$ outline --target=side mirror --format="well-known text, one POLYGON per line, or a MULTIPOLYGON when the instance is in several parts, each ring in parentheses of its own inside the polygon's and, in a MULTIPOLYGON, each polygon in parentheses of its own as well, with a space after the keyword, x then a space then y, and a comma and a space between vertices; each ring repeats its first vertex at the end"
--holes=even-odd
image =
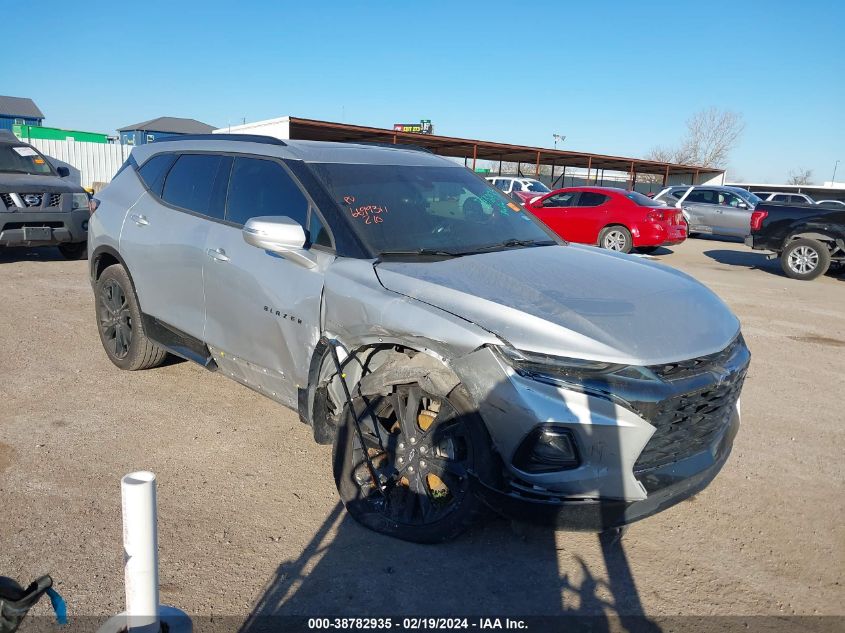
POLYGON ((59 177, 64 178, 69 176, 70 175, 70 171, 68 167, 64 166, 60 166, 56 168, 56 171, 59 177))
POLYGON ((286 216, 269 216, 267 217, 255 217, 248 220, 242 230, 243 238, 248 244, 279 255, 307 268, 313 268, 317 264, 304 249, 306 238, 303 227, 296 221, 286 216))
POLYGON ((747 203, 743 201, 740 201, 737 206, 741 209, 748 209, 749 207, 747 203))

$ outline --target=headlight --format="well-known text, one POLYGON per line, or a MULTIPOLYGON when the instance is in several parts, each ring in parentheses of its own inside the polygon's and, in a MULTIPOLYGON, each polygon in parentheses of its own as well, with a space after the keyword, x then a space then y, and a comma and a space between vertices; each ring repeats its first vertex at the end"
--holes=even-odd
POLYGON ((88 208, 88 193, 72 193, 72 209, 76 210, 80 208, 88 208))
POLYGON ((524 351, 505 346, 494 346, 494 350, 504 362, 513 368, 519 375, 542 382, 600 396, 627 405, 630 393, 646 394, 658 387, 661 381, 651 369, 644 367, 565 357, 555 356, 524 351))

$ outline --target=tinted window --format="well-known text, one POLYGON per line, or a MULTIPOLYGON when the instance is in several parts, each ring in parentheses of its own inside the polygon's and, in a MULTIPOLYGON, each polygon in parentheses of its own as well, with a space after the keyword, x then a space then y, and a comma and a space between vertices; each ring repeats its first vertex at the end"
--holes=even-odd
POLYGON ((288 216, 305 227, 308 208, 308 202, 303 193, 281 165, 271 160, 244 158, 237 158, 234 163, 229 188, 227 214, 226 219, 234 223, 243 224, 252 217, 269 216, 288 216))
POLYGON ((547 198, 543 202, 543 207, 566 207, 573 206, 574 202, 577 198, 578 192, 565 192, 553 195, 547 198))
POLYGON ((718 203, 715 191, 710 190, 695 189, 686 198, 685 202, 693 203, 714 204, 718 203))
POLYGON ((603 205, 609 198, 609 196, 595 192, 586 191, 588 192, 582 192, 577 206, 586 207, 593 207, 603 205))
POLYGON ((156 195, 161 196, 163 183, 166 175, 176 158, 176 154, 159 154, 149 159, 138 171, 140 177, 149 189, 153 191, 156 195))
POLYGON ((789 198, 789 196, 782 194, 778 194, 773 196, 771 200, 777 202, 787 202, 789 198))
POLYGON ((310 244, 330 247, 332 246, 331 239, 328 232, 323 225, 317 213, 312 211, 308 230, 310 244))
POLYGON ((178 158, 165 179, 162 198, 170 204, 208 216, 222 219, 225 196, 226 175, 232 158, 215 155, 197 154, 185 154, 178 158))

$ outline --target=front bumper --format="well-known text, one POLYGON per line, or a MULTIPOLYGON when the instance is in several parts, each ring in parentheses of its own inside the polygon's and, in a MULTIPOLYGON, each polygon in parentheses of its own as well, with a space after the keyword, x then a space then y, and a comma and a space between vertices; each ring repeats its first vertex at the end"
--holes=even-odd
POLYGON ((535 490, 500 490, 473 478, 474 492, 495 512, 511 518, 568 530, 600 532, 609 529, 623 526, 656 514, 693 496, 708 486, 722 468, 729 457, 739 425, 738 413, 719 438, 706 450, 664 467, 650 472, 641 480, 649 494, 644 500, 630 501, 614 499, 568 499, 535 490))
POLYGON ((652 368, 663 378, 619 388, 612 399, 520 375, 486 347, 466 357, 454 367, 472 395, 506 469, 500 481, 474 481, 476 492, 491 508, 515 518, 535 520, 568 529, 600 531, 642 519, 690 497, 708 485, 725 463, 740 423, 739 396, 750 356, 740 337, 718 354, 652 368), (518 445, 539 425, 550 425, 567 429, 575 439, 580 460, 578 467, 550 472, 523 472, 512 464, 518 445))
POLYGON ((0 212, 0 246, 39 246, 66 243, 78 243, 86 241, 88 225, 90 215, 88 209, 82 208, 69 211, 20 211, 0 212))

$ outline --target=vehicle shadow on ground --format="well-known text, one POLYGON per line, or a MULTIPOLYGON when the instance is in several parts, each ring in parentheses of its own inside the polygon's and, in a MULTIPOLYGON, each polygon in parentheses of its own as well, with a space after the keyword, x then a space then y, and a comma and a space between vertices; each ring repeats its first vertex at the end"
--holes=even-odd
POLYGON ((58 262, 68 261, 59 251, 57 247, 0 247, 0 264, 23 261, 58 262))
POLYGON ((718 250, 708 250, 703 252, 705 256, 719 263, 734 266, 739 266, 754 270, 761 270, 776 275, 785 277, 782 271, 778 260, 769 260, 765 254, 754 251, 718 250))
POLYGON ((338 503, 299 558, 281 563, 241 629, 241 633, 254 633, 279 630, 278 616, 319 617, 372 617, 477 615, 495 617, 558 616, 584 616, 592 631, 609 630, 611 619, 618 620, 624 630, 659 631, 659 627, 646 619, 622 541, 598 537, 606 569, 594 570, 579 556, 574 556, 570 568, 560 570, 554 529, 514 525, 503 519, 494 519, 452 542, 436 545, 416 545, 376 534, 357 524, 338 503))

